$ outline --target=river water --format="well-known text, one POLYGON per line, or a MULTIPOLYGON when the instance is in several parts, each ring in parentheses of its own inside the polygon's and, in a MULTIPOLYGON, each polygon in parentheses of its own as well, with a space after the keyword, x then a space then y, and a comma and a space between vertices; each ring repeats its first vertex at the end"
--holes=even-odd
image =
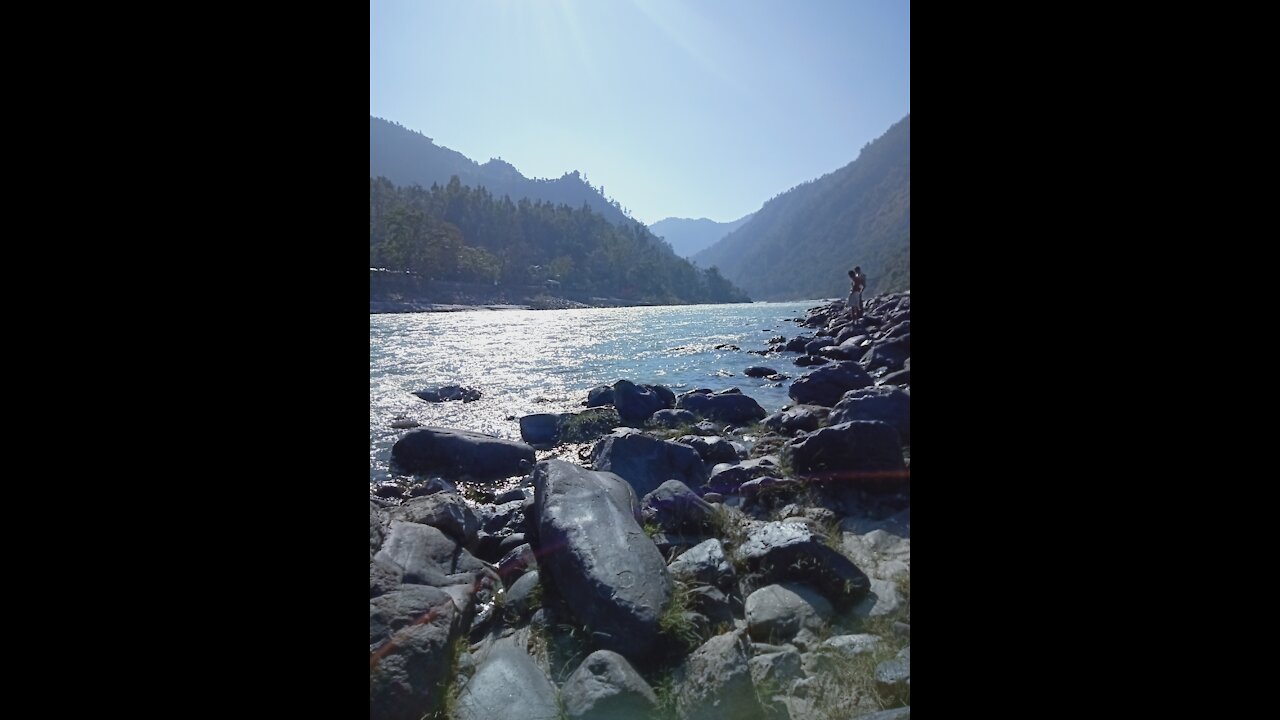
POLYGON ((772 413, 790 402, 786 386, 741 374, 747 366, 763 365, 795 378, 807 369, 792 365, 793 354, 763 357, 745 351, 766 349, 769 337, 783 334, 788 340, 807 330, 792 321, 823 300, 801 302, 610 308, 537 311, 515 310, 370 315, 370 483, 389 478, 390 447, 409 430, 391 428, 394 419, 402 417, 427 425, 464 429, 519 441, 519 417, 526 414, 580 410, 590 388, 624 378, 640 384, 663 384, 678 393, 703 386, 715 390, 736 386, 772 413), (454 383, 481 391, 480 401, 428 403, 413 395, 413 391, 454 383), (740 350, 716 349, 716 345, 736 345, 740 350))

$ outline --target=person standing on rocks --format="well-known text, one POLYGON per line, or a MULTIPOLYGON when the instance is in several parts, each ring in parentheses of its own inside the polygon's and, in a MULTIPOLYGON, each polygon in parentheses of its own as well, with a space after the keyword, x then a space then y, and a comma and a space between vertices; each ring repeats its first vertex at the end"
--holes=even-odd
POLYGON ((863 308, 862 293, 866 284, 866 279, 859 266, 856 266, 847 273, 851 279, 851 289, 848 298, 847 304, 852 319, 862 318, 863 308))

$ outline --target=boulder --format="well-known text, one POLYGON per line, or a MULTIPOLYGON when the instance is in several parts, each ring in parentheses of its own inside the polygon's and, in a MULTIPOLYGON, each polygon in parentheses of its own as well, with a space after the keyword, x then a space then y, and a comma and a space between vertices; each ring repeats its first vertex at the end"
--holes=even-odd
POLYGON ((592 451, 592 465, 597 470, 616 474, 630 484, 640 496, 647 494, 669 479, 677 479, 693 488, 702 485, 707 475, 705 466, 697 452, 691 447, 674 442, 661 440, 638 433, 615 432, 597 442, 592 451))
POLYGON ((818 405, 830 407, 836 404, 846 392, 871 386, 874 382, 870 375, 856 362, 838 362, 831 365, 813 370, 793 381, 788 391, 789 396, 798 403, 818 405))
POLYGON ((760 717, 762 713, 756 694, 749 666, 751 649, 745 633, 737 631, 713 637, 691 653, 678 671, 675 691, 677 715, 680 720, 735 720, 760 717))
POLYGON ((737 450, 731 442, 723 438, 717 437, 706 437, 695 435, 685 435, 675 439, 678 443, 692 447, 696 450, 704 462, 712 465, 725 462, 732 463, 738 460, 737 450))
POLYGON ((767 413, 755 400, 738 392, 723 391, 716 393, 699 393, 683 395, 677 402, 677 407, 687 410, 699 416, 719 422, 738 424, 747 424, 765 418, 767 413))
POLYGON ((819 428, 830 412, 829 408, 817 405, 797 405, 786 410, 775 413, 765 418, 764 424, 769 430, 791 436, 797 431, 809 432, 819 428))
POLYGON ((459 614, 450 596, 436 587, 408 586, 370 600, 370 717, 391 720, 415 720, 435 712, 441 707, 447 688, 454 644, 460 636, 459 614))
POLYGON ((518 646, 513 636, 495 641, 482 655, 477 663, 475 673, 461 690, 455 703, 454 720, 524 720, 528 718, 555 718, 559 716, 556 688, 524 649, 518 646))
POLYGON ((699 421, 698 418, 692 413, 687 410, 681 409, 665 409, 655 412, 645 424, 655 427, 676 428, 683 426, 690 426, 699 421))
POLYGON ((828 419, 829 424, 834 425, 855 420, 878 420, 887 423, 897 431, 903 445, 910 445, 910 394, 896 387, 882 387, 870 387, 848 392, 842 398, 831 410, 828 419))
POLYGON ((830 362, 827 358, 815 355, 810 355, 806 354, 799 357, 793 361, 795 365, 802 367, 820 365, 825 365, 830 362))
POLYGON ((767 367, 759 366, 753 366, 746 368, 743 372, 743 374, 748 377, 768 377, 766 376, 777 374, 776 370, 767 367))
POLYGON ((781 458, 798 474, 820 477, 828 481, 839 482, 842 486, 876 492, 903 490, 908 485, 909 477, 904 464, 898 431, 886 423, 876 420, 854 420, 827 427, 793 439, 782 445, 781 458))
POLYGON ((525 473, 535 460, 534 449, 527 444, 467 431, 435 427, 425 427, 411 431, 392 446, 392 461, 408 473, 438 473, 454 477, 466 475, 478 480, 489 480, 509 477, 525 473))
POLYGON ((584 403, 586 407, 591 408, 614 404, 613 387, 606 385, 601 385, 593 388, 589 391, 587 400, 584 403))
POLYGON ((634 511, 635 495, 629 486, 613 473, 589 471, 561 460, 539 462, 534 473, 535 501, 542 578, 550 580, 562 597, 566 598, 574 615, 591 630, 599 647, 619 652, 634 660, 649 655, 658 636, 658 618, 671 600, 672 582, 661 554, 636 521, 634 511))
POLYGON ((516 619, 522 618, 536 610, 532 605, 534 589, 538 586, 540 579, 538 571, 534 569, 522 575, 509 585, 504 597, 504 613, 509 615, 516 619))
POLYGON ((813 633, 820 633, 833 617, 834 611, 830 602, 812 588, 802 583, 783 583, 765 586, 753 592, 746 598, 745 614, 749 635, 756 641, 774 643, 792 641, 802 629, 813 633))
POLYGON ((649 685, 622 655, 606 650, 599 650, 589 654, 562 685, 561 698, 568 718, 575 720, 646 720, 657 710, 657 697, 649 685))
POLYGON ((651 522, 656 524, 666 532, 675 533, 702 533, 711 529, 715 513, 712 507, 685 484, 677 480, 668 480, 642 499, 642 517, 646 523, 651 522))
POLYGON ((413 392, 414 395, 428 402, 440 402, 460 400, 464 402, 470 402, 480 399, 481 393, 476 389, 454 385, 447 385, 437 388, 431 388, 413 392))
POLYGON ((620 417, 626 422, 640 422, 646 420, 655 412, 666 407, 664 397, 648 386, 638 385, 627 380, 619 380, 613 384, 613 403, 620 417))
POLYGON ((474 548, 480 525, 478 518, 468 503, 457 494, 452 492, 442 492, 411 500, 390 512, 390 518, 407 522, 433 526, 449 535, 457 542, 469 548, 474 548))
POLYGON ((884 367, 890 372, 901 370, 905 361, 910 355, 910 335, 906 334, 873 344, 870 351, 858 361, 868 371, 872 371, 884 367))
POLYGON ((534 446, 553 446, 558 442, 559 426, 564 414, 558 413, 540 413, 523 416, 519 419, 519 424, 522 441, 534 446))
POLYGON ((903 369, 895 372, 887 373, 876 381, 878 385, 892 386, 890 385, 902 386, 910 384, 910 370, 908 366, 903 369))
POLYGON ((690 584, 702 584, 714 586, 726 592, 731 592, 736 588, 737 579, 734 567, 724 552, 720 539, 712 538, 690 548, 671 562, 668 568, 673 578, 677 578, 690 584))
MULTIPOLYGON (((751 572, 752 582, 756 587, 787 581, 811 583, 837 609, 843 612, 867 595, 870 585, 870 579, 846 557, 824 543, 821 536, 803 523, 791 522, 767 522, 749 531, 747 538, 735 552, 737 559, 751 572)), ((756 588, 744 588, 745 593, 756 588)))
POLYGON ((432 526, 395 520, 391 524, 388 536, 382 548, 375 556, 375 560, 389 561, 402 569, 404 583, 443 587, 456 584, 470 584, 487 581, 491 584, 497 580, 496 574, 484 563, 473 556, 454 539, 432 526))
POLYGON ((814 339, 812 336, 797 336, 786 343, 784 350, 786 351, 802 353, 805 352, 806 345, 814 339))

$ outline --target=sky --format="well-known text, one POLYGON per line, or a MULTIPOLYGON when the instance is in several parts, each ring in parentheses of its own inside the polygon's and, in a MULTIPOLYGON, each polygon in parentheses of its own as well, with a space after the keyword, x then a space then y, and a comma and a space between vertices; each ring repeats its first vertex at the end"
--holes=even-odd
POLYGON ((646 225, 671 216, 728 222, 754 211, 770 198, 850 163, 865 146, 910 112, 910 0, 370 0, 370 114, 398 123, 480 163, 501 157, 527 177, 556 178, 576 169, 646 225))

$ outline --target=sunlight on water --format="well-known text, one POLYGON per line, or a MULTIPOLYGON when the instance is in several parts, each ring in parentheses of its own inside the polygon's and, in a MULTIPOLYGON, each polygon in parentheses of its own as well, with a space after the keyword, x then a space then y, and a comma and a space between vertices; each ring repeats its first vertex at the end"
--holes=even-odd
POLYGON ((535 311, 481 311, 370 315, 370 440, 371 482, 388 477, 391 445, 409 431, 391 428, 392 420, 403 416, 422 424, 462 429, 520 440, 518 418, 526 414, 580 410, 590 388, 622 379, 668 386, 677 393, 700 387, 718 390, 736 386, 772 413, 790 402, 785 381, 778 388, 762 378, 747 378, 741 371, 752 365, 765 365, 794 378, 807 369, 793 365, 794 353, 763 357, 745 351, 765 349, 768 338, 813 333, 788 319, 800 317, 820 301, 785 303, 535 311), (450 383, 475 388, 483 394, 478 402, 427 403, 410 393, 450 383), (722 344, 737 345, 741 350, 716 350, 722 344))

